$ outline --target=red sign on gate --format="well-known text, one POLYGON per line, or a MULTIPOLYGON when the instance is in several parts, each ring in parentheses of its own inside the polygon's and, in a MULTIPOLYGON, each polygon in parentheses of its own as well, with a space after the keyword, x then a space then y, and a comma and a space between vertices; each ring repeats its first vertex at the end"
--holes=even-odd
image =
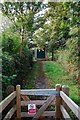
POLYGON ((36 114, 36 105, 34 104, 28 104, 28 114, 36 114))

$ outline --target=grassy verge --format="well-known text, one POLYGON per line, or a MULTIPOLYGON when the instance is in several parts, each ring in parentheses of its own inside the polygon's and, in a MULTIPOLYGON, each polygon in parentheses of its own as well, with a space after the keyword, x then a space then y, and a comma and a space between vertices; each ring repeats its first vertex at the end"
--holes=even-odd
POLYGON ((24 87, 26 89, 31 89, 35 88, 35 84, 37 71, 38 67, 38 62, 34 62, 33 67, 31 70, 29 75, 27 76, 26 81, 24 87))
POLYGON ((70 98, 74 100, 78 105, 80 102, 78 94, 78 85, 76 81, 77 80, 70 80, 68 76, 68 74, 61 65, 55 62, 44 62, 44 69, 47 75, 51 86, 54 88, 56 84, 67 85, 69 86, 70 90, 69 94, 70 92, 70 98))

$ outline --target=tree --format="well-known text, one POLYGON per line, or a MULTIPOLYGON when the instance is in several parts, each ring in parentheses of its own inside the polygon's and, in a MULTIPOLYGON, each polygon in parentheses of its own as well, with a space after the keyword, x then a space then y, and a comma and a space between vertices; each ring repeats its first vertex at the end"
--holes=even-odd
POLYGON ((19 32, 21 37, 20 48, 20 57, 22 56, 22 52, 23 44, 27 43, 26 42, 25 40, 30 38, 32 38, 33 33, 35 29, 37 29, 36 23, 40 23, 37 25, 41 26, 39 25, 43 23, 41 22, 39 22, 43 19, 39 20, 40 18, 41 17, 37 17, 37 22, 35 19, 35 15, 41 11, 44 7, 44 3, 43 5, 42 2, 3 2, 5 3, 1 4, 2 8, 2 13, 8 17, 10 19, 17 30, 17 32, 19 32))

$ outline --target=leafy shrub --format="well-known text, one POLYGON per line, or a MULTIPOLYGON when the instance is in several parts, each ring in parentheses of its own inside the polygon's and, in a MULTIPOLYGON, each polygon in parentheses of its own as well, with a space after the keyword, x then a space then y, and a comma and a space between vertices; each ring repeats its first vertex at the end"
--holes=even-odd
POLYGON ((29 74, 33 64, 33 58, 32 53, 27 46, 28 45, 23 44, 22 55, 22 57, 20 57, 20 36, 18 32, 17 33, 13 30, 15 29, 8 29, 2 33, 3 37, 2 38, 2 54, 3 52, 2 59, 2 84, 3 88, 2 86, 3 90, 2 88, 3 94, 3 99, 6 95, 6 90, 8 85, 12 85, 16 86, 16 84, 20 84, 22 88, 23 86, 23 79, 26 79, 28 75, 29 74))
POLYGON ((14 84, 14 80, 17 75, 17 72, 15 66, 15 62, 13 60, 12 56, 10 56, 6 51, 2 56, 2 87, 3 95, 3 99, 6 95, 6 90, 7 86, 12 84, 13 86, 14 84))
POLYGON ((11 29, 11 31, 9 30, 8 30, 2 33, 2 51, 5 52, 9 52, 7 53, 11 55, 17 53, 15 52, 19 52, 20 41, 20 37, 18 33, 13 33, 11 29))
POLYGON ((3 74, 2 78, 2 82, 3 90, 2 88, 3 92, 3 97, 7 96, 6 95, 6 89, 8 85, 12 85, 16 86, 14 85, 19 84, 23 87, 23 82, 24 78, 27 78, 28 74, 29 74, 33 64, 33 57, 31 52, 26 46, 23 50, 23 54, 21 58, 20 57, 19 53, 15 54, 11 56, 7 53, 9 52, 5 52, 3 53, 2 62, 2 74, 3 74))
POLYGON ((70 79, 72 78, 73 79, 74 78, 75 80, 78 75, 78 40, 74 37, 72 38, 71 38, 67 40, 65 49, 61 50, 63 49, 57 50, 57 53, 55 55, 58 62, 63 65, 64 68, 68 71, 70 79))
POLYGON ((14 58, 15 65, 17 72, 18 70, 17 74, 18 72, 16 80, 16 84, 20 84, 22 87, 22 80, 23 82, 24 78, 27 78, 28 74, 29 74, 33 64, 33 57, 31 52, 28 48, 24 48, 23 50, 23 54, 21 58, 20 57, 19 53, 18 53, 13 56, 14 58))
POLYGON ((2 59, 2 72, 3 74, 8 76, 9 75, 13 75, 15 72, 15 64, 12 58, 12 56, 10 56, 7 52, 3 54, 2 59))

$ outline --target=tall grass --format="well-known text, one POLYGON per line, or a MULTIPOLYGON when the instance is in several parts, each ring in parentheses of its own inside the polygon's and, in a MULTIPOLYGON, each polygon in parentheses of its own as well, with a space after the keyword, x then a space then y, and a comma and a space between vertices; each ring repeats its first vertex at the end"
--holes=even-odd
POLYGON ((67 85, 69 86, 70 90, 70 98, 74 100, 78 105, 80 101, 78 95, 78 85, 75 79, 71 80, 69 79, 67 71, 65 71, 65 70, 59 63, 55 62, 44 62, 44 69, 48 77, 50 84, 52 87, 53 88, 54 88, 56 84, 67 85))

